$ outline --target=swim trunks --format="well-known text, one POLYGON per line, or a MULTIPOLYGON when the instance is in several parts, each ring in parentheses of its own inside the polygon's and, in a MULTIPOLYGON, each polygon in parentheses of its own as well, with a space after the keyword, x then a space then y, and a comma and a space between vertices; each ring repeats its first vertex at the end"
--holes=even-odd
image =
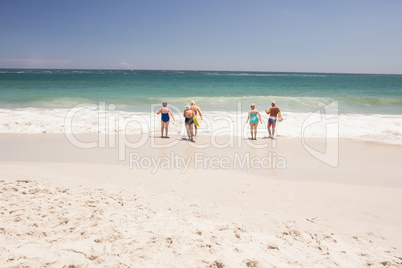
POLYGON ((270 116, 268 122, 268 127, 271 127, 271 124, 274 129, 276 126, 276 116, 274 117, 275 116, 270 116))

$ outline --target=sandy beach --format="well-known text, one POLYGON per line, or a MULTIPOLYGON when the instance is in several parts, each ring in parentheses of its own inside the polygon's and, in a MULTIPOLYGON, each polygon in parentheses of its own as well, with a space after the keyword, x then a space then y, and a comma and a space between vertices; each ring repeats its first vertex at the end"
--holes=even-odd
MULTIPOLYGON (((235 138, 231 146, 223 146, 232 139, 228 136, 217 137, 214 145, 204 149, 196 146, 211 143, 211 137, 201 135, 194 144, 177 137, 162 139, 148 135, 140 148, 124 148, 125 160, 119 160, 119 139, 94 135, 82 135, 75 138, 82 142, 98 142, 97 148, 85 149, 75 147, 61 134, 26 135, 0 134, 0 189, 2 198, 0 204, 0 262, 3 267, 265 267, 400 267, 402 263, 402 237, 400 231, 402 224, 402 182, 400 178, 401 146, 341 139, 339 143, 339 164, 334 168, 309 154, 299 139, 279 137, 277 141, 266 139, 252 141, 235 138), (255 145, 268 147, 255 149, 255 145)), ((320 140, 310 140, 309 146, 319 149, 323 146, 320 140)), ((141 139, 140 135, 126 138, 133 144, 141 139)))

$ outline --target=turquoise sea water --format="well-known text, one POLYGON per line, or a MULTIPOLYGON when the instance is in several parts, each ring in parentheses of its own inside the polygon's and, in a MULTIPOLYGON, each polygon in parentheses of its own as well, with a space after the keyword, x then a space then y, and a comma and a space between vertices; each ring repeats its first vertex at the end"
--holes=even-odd
MULTIPOLYGON (((248 132, 246 121, 250 104, 255 103, 257 108, 262 114, 264 124, 259 125, 259 135, 263 136, 267 134, 266 126, 267 116, 263 111, 270 107, 271 102, 275 100, 285 119, 278 126, 278 134, 282 136, 297 137, 340 137, 383 142, 402 145, 402 75, 346 74, 306 73, 183 71, 96 70, 32 70, 0 69, 0 133, 65 133, 68 115, 76 106, 83 107, 73 116, 71 128, 74 133, 122 132, 129 133, 158 133, 160 129, 160 118, 154 113, 165 100, 179 121, 170 125, 169 132, 179 134, 185 131, 181 120, 184 107, 193 100, 200 106, 204 114, 204 122, 198 133, 210 134, 232 126, 231 134, 246 136, 248 132), (134 118, 136 122, 128 127, 119 125, 106 129, 100 126, 100 117, 110 117, 134 118), (328 133, 325 120, 329 114, 336 117, 338 128, 332 133, 328 133), (107 114, 99 114, 101 105, 108 107, 107 114), (325 109, 325 117, 321 114, 325 109)), ((114 124, 111 120, 108 124, 114 124)))
POLYGON ((395 115, 402 114, 402 75, 344 74, 304 73, 225 72, 203 71, 145 71, 113 70, 14 70, 1 69, 0 74, 0 108, 10 109, 31 107, 36 108, 68 108, 80 103, 92 103, 102 101, 115 104, 117 109, 134 112, 149 111, 149 105, 166 101, 170 104, 183 108, 189 101, 194 100, 206 111, 229 111, 238 109, 237 103, 241 102, 244 109, 248 108, 250 103, 255 102, 260 109, 268 108, 271 101, 275 100, 282 109, 294 112, 311 112, 324 105, 338 100, 340 113, 375 114, 390 114, 395 115))

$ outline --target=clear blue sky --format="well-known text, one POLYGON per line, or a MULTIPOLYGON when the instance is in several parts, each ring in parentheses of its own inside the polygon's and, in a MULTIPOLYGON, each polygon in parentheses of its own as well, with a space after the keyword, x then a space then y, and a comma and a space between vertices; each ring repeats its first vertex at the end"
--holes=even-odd
POLYGON ((333 1, 319 0, 315 1, 207 0, 173 0, 113 1, 99 0, 93 1, 21 0, 0 0, 0 68, 81 68, 126 69, 205 70, 325 72, 382 73, 402 73, 402 0, 341 0, 333 1))

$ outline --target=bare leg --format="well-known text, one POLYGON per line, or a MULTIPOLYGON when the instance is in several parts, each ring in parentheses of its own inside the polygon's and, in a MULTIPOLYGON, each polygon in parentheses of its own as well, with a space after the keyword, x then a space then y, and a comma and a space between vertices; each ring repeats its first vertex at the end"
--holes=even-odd
POLYGON ((186 123, 185 125, 188 137, 190 140, 190 132, 189 127, 186 123))
POLYGON ((162 120, 161 123, 161 137, 163 137, 164 129, 164 124, 165 124, 162 120))
POLYGON ((194 124, 195 132, 194 136, 198 135, 197 134, 197 128, 199 128, 195 125, 194 124))
POLYGON ((192 126, 188 127, 190 128, 190 136, 192 137, 189 139, 193 141, 193 127, 192 126))
POLYGON ((251 139, 253 140, 253 132, 254 128, 253 130, 253 125, 251 122, 249 123, 250 125, 251 139))
POLYGON ((276 128, 272 127, 272 135, 273 139, 275 135, 275 129, 276 128))
POLYGON ((269 133, 269 137, 271 137, 271 132, 270 127, 267 127, 269 133))
POLYGON ((257 127, 258 123, 254 126, 254 140, 256 140, 257 131, 257 127))
POLYGON ((165 123, 165 128, 166 138, 170 138, 168 136, 168 131, 169 121, 165 123))

